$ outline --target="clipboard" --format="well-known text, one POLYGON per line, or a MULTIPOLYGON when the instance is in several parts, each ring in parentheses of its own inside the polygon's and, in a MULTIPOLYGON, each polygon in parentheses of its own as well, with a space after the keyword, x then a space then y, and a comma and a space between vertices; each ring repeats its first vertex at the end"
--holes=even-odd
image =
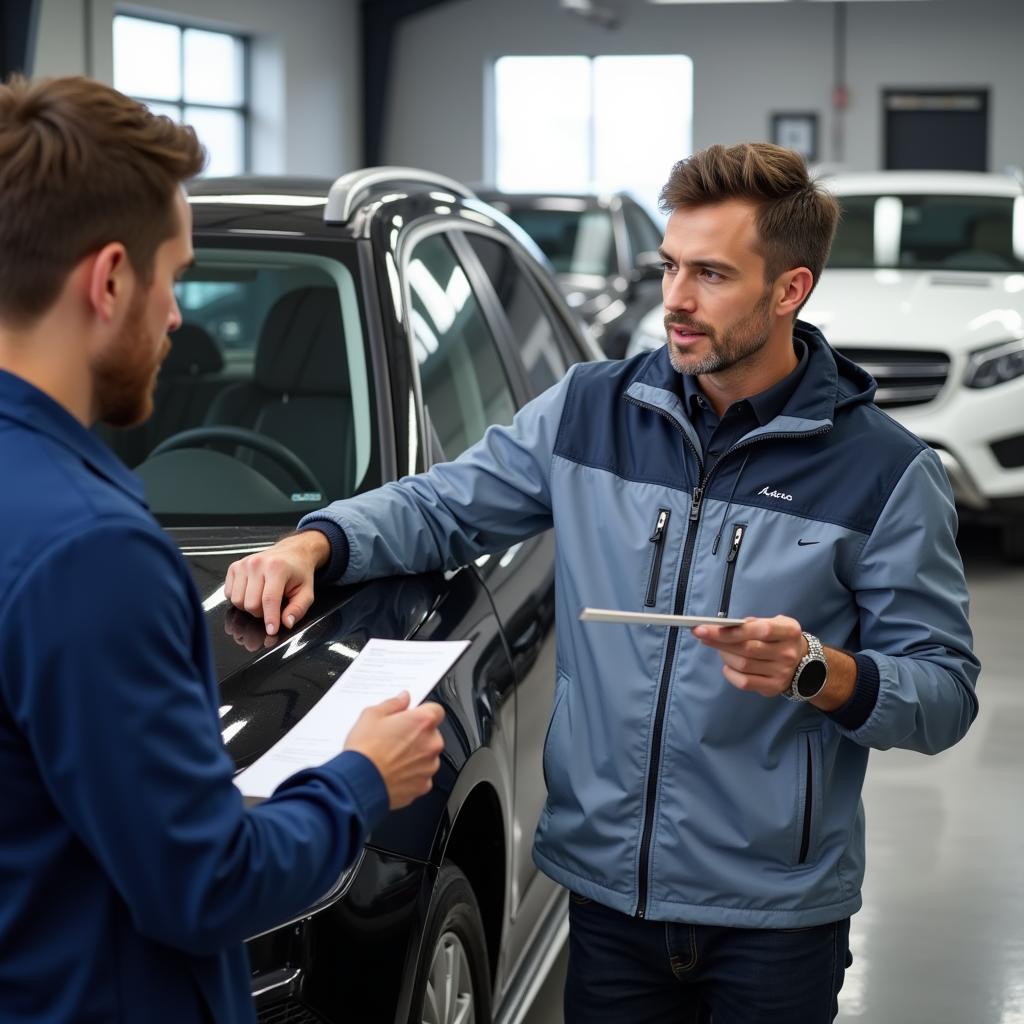
POLYGON ((642 625, 649 625, 690 628, 702 625, 723 626, 732 626, 743 625, 746 620, 741 618, 681 615, 592 608, 587 607, 582 610, 579 616, 580 621, 642 625))

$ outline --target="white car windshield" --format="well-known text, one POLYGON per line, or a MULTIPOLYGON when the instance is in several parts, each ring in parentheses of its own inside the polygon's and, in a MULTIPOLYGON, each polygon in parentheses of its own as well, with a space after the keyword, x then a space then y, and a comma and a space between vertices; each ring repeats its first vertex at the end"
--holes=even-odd
POLYGON ((1014 222, 1024 220, 1024 203, 1010 196, 921 194, 917 195, 840 195, 843 213, 827 266, 836 269, 881 268, 995 272, 1024 272, 1024 225, 1014 222))

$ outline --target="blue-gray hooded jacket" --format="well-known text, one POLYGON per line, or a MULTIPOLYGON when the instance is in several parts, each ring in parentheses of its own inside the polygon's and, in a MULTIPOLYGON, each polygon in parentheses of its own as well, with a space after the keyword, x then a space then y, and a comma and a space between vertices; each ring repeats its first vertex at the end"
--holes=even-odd
POLYGON ((713 465, 705 465, 665 349, 632 360, 576 365, 563 381, 521 410, 510 427, 496 427, 457 460, 312 514, 302 526, 327 520, 342 530, 350 548, 343 581, 459 564, 553 526, 557 537, 557 686, 545 754, 548 799, 536 836, 535 861, 553 879, 608 906, 654 919, 764 928, 809 926, 842 918, 859 909, 864 863, 864 819, 860 796, 869 748, 902 747, 932 754, 959 741, 978 712, 966 586, 954 539, 956 520, 948 481, 935 453, 872 404, 874 383, 865 372, 832 351, 818 331, 798 322, 797 333, 809 347, 808 368, 779 416, 745 435, 713 465), (587 606, 711 615, 792 616, 827 645, 866 655, 878 675, 878 696, 864 724, 851 731, 812 706, 740 692, 723 679, 720 655, 680 629, 584 623, 577 616, 587 606))

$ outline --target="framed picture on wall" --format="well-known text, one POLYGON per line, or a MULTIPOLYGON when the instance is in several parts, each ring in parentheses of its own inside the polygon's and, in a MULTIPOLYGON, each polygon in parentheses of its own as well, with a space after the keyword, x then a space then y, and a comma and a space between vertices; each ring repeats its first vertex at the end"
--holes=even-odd
POLYGON ((780 112, 771 114, 770 131, 770 138, 773 143, 797 151, 809 163, 818 159, 818 116, 816 112, 780 112))

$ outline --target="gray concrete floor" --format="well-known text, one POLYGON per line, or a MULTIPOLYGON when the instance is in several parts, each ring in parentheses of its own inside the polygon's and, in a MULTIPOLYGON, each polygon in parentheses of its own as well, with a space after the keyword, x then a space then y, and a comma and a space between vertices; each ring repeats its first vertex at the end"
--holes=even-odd
MULTIPOLYGON (((983 671, 979 686, 981 714, 966 738, 952 749, 932 758, 899 750, 872 753, 864 796, 867 819, 867 866, 863 909, 852 919, 851 946, 854 958, 840 998, 839 1024, 1024 1024, 1024 683, 1021 654, 1024 643, 1024 569, 1004 566, 995 552, 995 538, 984 530, 963 530, 960 537, 972 596, 972 622, 983 671)), ((566 961, 563 951, 528 1017, 528 1024, 562 1024, 561 993, 566 961)))

